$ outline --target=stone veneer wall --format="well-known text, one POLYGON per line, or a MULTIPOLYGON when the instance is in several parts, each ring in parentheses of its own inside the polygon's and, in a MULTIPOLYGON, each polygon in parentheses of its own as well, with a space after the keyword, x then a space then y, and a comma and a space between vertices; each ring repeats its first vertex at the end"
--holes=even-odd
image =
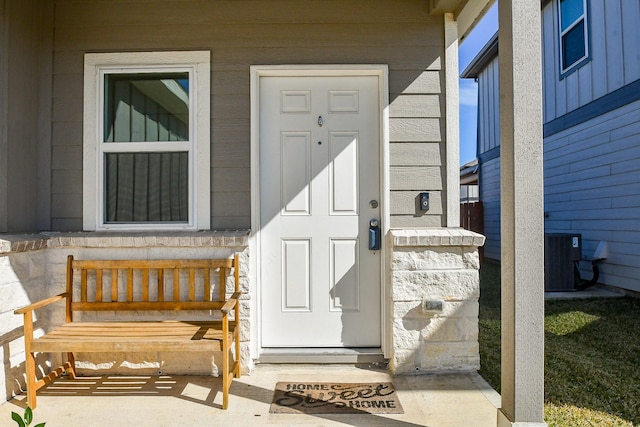
MULTIPOLYGON (((15 309, 46 297, 44 287, 46 270, 45 265, 45 255, 47 243, 46 236, 3 236, 0 240, 0 366, 0 386, 5 393, 7 400, 13 396, 22 392, 25 387, 25 381, 23 325, 23 318, 13 313, 15 309)), ((39 330, 46 324, 46 315, 42 313, 37 313, 34 326, 39 330)), ((37 363, 46 370, 50 365, 50 361, 43 356, 38 356, 37 363)))
MULTIPOLYGON (((241 287, 244 293, 241 308, 243 323, 241 332, 243 369, 248 370, 252 367, 249 344, 250 334, 249 307, 251 296, 249 292, 249 233, 245 231, 207 231, 154 234, 136 233, 119 234, 108 233, 59 233, 12 236, 2 235, 0 241, 0 359, 3 367, 0 371, 0 384, 6 392, 7 399, 24 391, 24 357, 23 318, 12 313, 15 309, 65 291, 66 258, 70 253, 77 258, 110 259, 145 258, 227 258, 237 252, 241 253, 240 264, 241 287)), ((85 357, 78 355, 77 359, 79 370, 91 373, 98 369, 108 373, 120 373, 153 374, 160 372, 174 374, 217 374, 217 367, 211 360, 198 355, 191 357, 188 353, 130 354, 93 354, 85 357)), ((36 312, 35 334, 42 334, 54 325, 64 321, 64 305, 60 303, 36 312)), ((41 372, 46 373, 50 367, 58 364, 61 356, 56 354, 39 354, 37 360, 41 372)), ((140 313, 137 318, 146 318, 154 313, 140 313)), ((115 317, 115 313, 88 314, 115 317)), ((226 287, 233 285, 230 280, 226 287)))
POLYGON ((391 230, 391 272, 393 355, 389 365, 394 373, 404 374, 445 371, 476 370, 480 367, 478 337, 479 261, 478 247, 483 245, 485 236, 462 229, 433 229, 411 230, 391 230))
MULTIPOLYGON (((390 231, 390 265, 393 354, 390 364, 392 372, 400 374, 455 370, 475 370, 479 368, 477 333, 478 329, 479 266, 478 249, 484 242, 484 236, 461 229, 440 229, 408 230, 390 231)), ((244 292, 243 299, 242 359, 245 370, 252 368, 250 353, 249 272, 248 231, 210 232, 116 235, 104 233, 82 233, 12 236, 1 236, 0 245, 0 357, 3 367, 0 371, 0 384, 6 391, 7 399, 24 391, 24 343, 22 333, 22 318, 13 314, 14 309, 65 291, 66 255, 71 254, 78 258, 212 258, 227 257, 236 252, 241 252, 241 284, 244 292)), ((184 353, 142 355, 92 355, 83 361, 79 356, 79 364, 90 372, 99 368, 110 372, 133 373, 216 373, 210 360, 186 357, 184 353)), ((42 333, 63 320, 63 307, 37 312, 36 333, 42 333)), ((44 354, 37 359, 43 373, 57 363, 60 356, 44 354)))

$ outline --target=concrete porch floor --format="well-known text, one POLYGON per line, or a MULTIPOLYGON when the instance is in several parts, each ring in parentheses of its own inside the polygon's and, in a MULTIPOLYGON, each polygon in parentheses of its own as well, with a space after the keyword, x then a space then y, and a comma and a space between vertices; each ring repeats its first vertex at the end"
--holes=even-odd
MULTIPOLYGON (((388 371, 369 366, 339 365, 258 365, 252 373, 234 381, 231 388, 229 410, 221 410, 222 398, 219 380, 211 377, 195 376, 83 377, 76 381, 60 379, 38 392, 38 404, 32 425, 45 421, 47 427, 101 426, 120 426, 124 425, 172 427, 182 425, 255 426, 267 425, 310 426, 427 426, 432 427, 495 426, 500 397, 477 373, 419 375, 415 376, 392 376, 388 371), (279 381, 312 382, 367 382, 392 381, 398 393, 405 414, 393 415, 373 415, 367 414, 341 415, 269 414, 275 384, 279 381)), ((11 411, 24 414, 25 394, 0 405, 0 425, 11 425, 11 411)))

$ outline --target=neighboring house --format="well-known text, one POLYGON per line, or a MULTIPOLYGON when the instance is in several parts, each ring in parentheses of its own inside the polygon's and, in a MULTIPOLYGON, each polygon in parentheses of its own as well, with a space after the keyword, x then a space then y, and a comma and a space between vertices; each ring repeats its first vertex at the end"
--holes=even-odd
MULTIPOLYGON (((66 255, 95 258, 220 258, 241 252, 242 312, 242 358, 246 369, 264 361, 367 362, 387 360, 394 373, 476 370, 479 366, 477 335, 479 249, 485 237, 459 228, 458 43, 490 5, 491 0, 310 0, 236 1, 216 0, 10 0, 0 2, 0 241, 2 382, 8 398, 23 387, 22 321, 12 310, 63 290, 66 255), (369 237, 379 231, 380 244, 369 237)), ((542 422, 541 300, 536 293, 526 305, 530 287, 514 282, 525 291, 517 293, 513 303, 532 308, 518 317, 529 322, 504 332, 515 345, 513 355, 529 355, 502 375, 506 381, 527 371, 526 381, 516 381, 512 397, 526 389, 527 399, 505 399, 504 419, 542 422), (533 411, 515 410, 519 406, 534 407, 533 411)), ((128 355, 84 356, 82 366, 116 372, 136 368, 180 374, 216 372, 209 358, 177 360, 173 354, 159 354, 157 360, 127 360, 128 355)), ((35 327, 45 329, 60 320, 61 309, 40 314, 35 327)), ((521 14, 533 12, 526 0, 509 4, 521 14)), ((36 362, 46 371, 52 360, 41 354, 36 362)), ((530 21, 509 20, 518 32, 530 21)), ((512 111, 519 116, 522 105, 517 101, 512 111)), ((523 49, 535 46, 530 37, 523 49)), ((530 56, 517 60, 526 66, 530 56)))
MULTIPOLYGON (((460 167, 460 224, 464 228, 484 235, 483 226, 483 205, 479 198, 478 172, 479 166, 476 158, 472 161, 467 163, 460 167)), ((483 254, 483 248, 480 248, 480 255, 482 260, 483 254)))
MULTIPOLYGON (((582 252, 585 257, 592 256, 600 240, 608 243, 608 257, 600 266, 600 282, 626 290, 640 292, 640 161, 640 19, 640 4, 636 1, 572 0, 542 1, 543 72, 545 233, 577 233, 582 235, 582 252)), ((477 153, 479 164, 480 199, 484 205, 485 257, 500 259, 500 147, 498 63, 498 39, 496 34, 461 75, 467 78, 475 78, 478 82, 478 130, 477 153)))
POLYGON ((460 167, 460 200, 461 204, 479 202, 478 174, 478 163, 477 158, 460 167))

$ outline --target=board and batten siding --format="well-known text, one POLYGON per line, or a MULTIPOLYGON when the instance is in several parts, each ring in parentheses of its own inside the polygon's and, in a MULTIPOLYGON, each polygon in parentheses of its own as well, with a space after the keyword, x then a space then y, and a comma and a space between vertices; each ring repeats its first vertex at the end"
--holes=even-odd
POLYGON ((486 65, 486 66, 478 75, 478 97, 479 101, 478 106, 478 142, 477 154, 482 158, 483 154, 499 147, 500 143, 499 109, 500 105, 498 62, 497 56, 486 65))
POLYGON ((589 14, 590 48, 591 60, 575 71, 567 74, 564 78, 560 78, 559 62, 558 17, 557 1, 551 1, 542 9, 543 59, 543 80, 544 94, 543 98, 544 122, 549 122, 579 108, 640 78, 640 2, 633 0, 612 1, 604 0, 589 0, 589 14))
POLYGON ((56 5, 53 68, 52 206, 54 230, 80 230, 82 226, 82 166, 83 56, 88 52, 150 51, 157 50, 211 50, 211 131, 212 229, 250 228, 251 208, 250 185, 250 90, 249 67, 255 65, 300 64, 389 64, 389 102, 391 227, 442 226, 446 223, 442 206, 445 179, 443 134, 444 88, 443 78, 444 26, 442 16, 430 16, 423 0, 397 2, 393 0, 315 1, 281 0, 265 1, 119 1, 75 1, 57 0, 56 5), (419 214, 416 198, 418 191, 430 191, 431 208, 425 215, 419 214))
POLYGON ((544 163, 545 167, 545 231, 562 233, 573 232, 582 234, 583 255, 592 256, 599 241, 608 241, 609 256, 601 265, 600 282, 630 290, 640 292, 640 163, 640 100, 632 103, 545 139, 544 163))
POLYGON ((501 256, 500 239, 500 160, 499 156, 500 138, 499 111, 500 104, 499 87, 498 57, 496 56, 485 64, 487 65, 477 74, 478 88, 478 114, 477 153, 479 160, 479 185, 480 199, 483 203, 484 218, 483 219, 485 240, 484 251, 484 257, 500 261, 501 256))

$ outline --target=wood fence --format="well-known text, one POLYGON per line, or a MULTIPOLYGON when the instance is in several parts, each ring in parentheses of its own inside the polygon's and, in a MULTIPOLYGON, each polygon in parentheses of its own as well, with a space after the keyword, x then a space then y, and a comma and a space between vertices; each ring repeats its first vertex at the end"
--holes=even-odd
POLYGON ((482 202, 476 202, 472 203, 464 203, 460 204, 460 223, 462 228, 482 234, 484 233, 483 218, 483 206, 482 202))

